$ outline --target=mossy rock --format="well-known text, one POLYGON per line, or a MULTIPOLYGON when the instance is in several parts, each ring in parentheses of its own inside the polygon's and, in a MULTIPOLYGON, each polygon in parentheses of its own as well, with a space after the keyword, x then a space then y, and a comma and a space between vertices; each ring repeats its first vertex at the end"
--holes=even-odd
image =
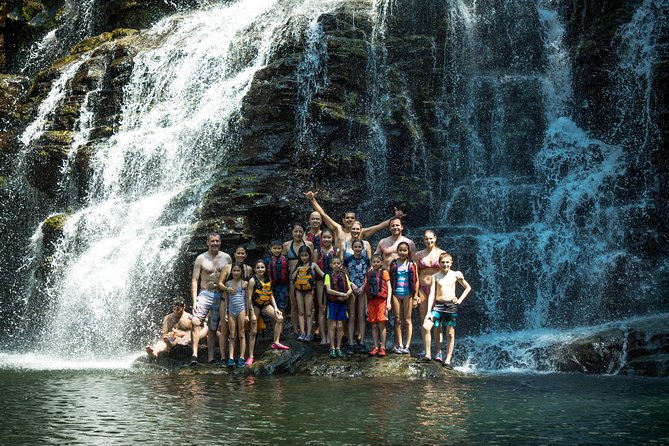
POLYGON ((44 10, 44 6, 42 3, 31 1, 25 3, 21 10, 22 17, 26 22, 30 22, 36 15, 40 13, 44 10))
POLYGON ((71 48, 70 52, 70 56, 72 56, 90 51, 109 41, 129 36, 138 33, 138 31, 134 29, 120 28, 110 32, 106 32, 84 40, 71 48))
MULTIPOLYGON (((69 146, 72 142, 76 136, 77 132, 64 130, 59 130, 57 131, 45 131, 41 134, 40 138, 41 142, 46 143, 59 145, 64 146, 69 146)), ((41 154, 45 156, 48 155, 47 153, 41 154)))
POLYGON ((51 254, 56 243, 59 240, 63 233, 63 229, 69 215, 62 213, 49 216, 42 224, 43 246, 44 250, 47 255, 45 257, 51 254))

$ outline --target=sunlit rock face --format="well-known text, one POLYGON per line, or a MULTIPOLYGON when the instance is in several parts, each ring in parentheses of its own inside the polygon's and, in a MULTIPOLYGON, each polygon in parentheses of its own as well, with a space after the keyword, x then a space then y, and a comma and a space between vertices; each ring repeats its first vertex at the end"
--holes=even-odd
MULTIPOLYGON (((325 209, 336 219, 349 207, 357 210, 364 226, 384 220, 396 206, 405 210, 408 235, 419 240, 423 228, 436 228, 440 246, 454 254, 456 269, 462 270, 475 290, 461 312, 463 333, 482 334, 549 327, 562 329, 667 311, 667 224, 666 90, 667 1, 609 2, 604 9, 585 3, 541 1, 370 1, 106 2, 77 2, 77 33, 65 18, 44 25, 30 52, 4 44, 14 77, 1 89, 3 198, 7 205, 1 232, 17 242, 0 266, 10 315, 24 306, 24 289, 45 289, 50 311, 66 311, 83 306, 90 318, 112 321, 99 302, 120 302, 112 311, 133 314, 123 323, 138 345, 153 332, 161 304, 177 293, 188 293, 190 269, 208 231, 220 231, 225 251, 245 243, 251 261, 263 254, 272 238, 287 239, 290 222, 305 219, 310 208, 302 192, 314 188, 325 209), (56 235, 49 233, 47 250, 43 248, 42 226, 53 214, 66 216, 56 235), (105 286, 92 288, 78 278, 111 268, 114 272, 105 286), (74 36, 67 48, 53 47, 50 32, 74 36), (14 271, 25 271, 17 282, 14 271)), ((28 23, 15 18, 4 38, 28 23)), ((64 1, 63 14, 75 6, 64 1)), ((88 345, 103 335, 92 333, 88 345)), ((2 8, 0 17, 14 17, 2 8)))

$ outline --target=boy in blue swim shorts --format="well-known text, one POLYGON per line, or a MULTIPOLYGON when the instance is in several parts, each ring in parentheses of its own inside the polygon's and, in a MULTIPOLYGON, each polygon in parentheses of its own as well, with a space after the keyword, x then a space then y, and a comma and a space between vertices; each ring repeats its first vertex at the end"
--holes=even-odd
POLYGON ((351 283, 347 275, 343 272, 341 259, 335 256, 331 261, 332 274, 325 274, 324 283, 327 296, 327 314, 330 345, 330 350, 329 357, 333 359, 345 357, 341 350, 341 345, 344 332, 343 321, 347 321, 347 307, 346 302, 352 294, 351 283))

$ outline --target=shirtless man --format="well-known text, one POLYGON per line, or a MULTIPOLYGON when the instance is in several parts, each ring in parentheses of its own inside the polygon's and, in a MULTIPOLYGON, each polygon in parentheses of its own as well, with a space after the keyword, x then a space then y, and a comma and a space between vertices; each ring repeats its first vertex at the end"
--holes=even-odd
MULTIPOLYGON (((207 338, 208 356, 209 363, 214 363, 214 348, 219 318, 219 306, 222 293, 218 286, 220 274, 224 266, 232 262, 231 256, 220 251, 221 239, 218 233, 210 233, 207 238, 208 250, 197 257, 194 264, 191 282, 191 288, 193 303, 192 334, 192 339, 199 339, 202 323, 208 315, 209 319, 207 338)), ((197 365, 198 343, 193 341, 193 354, 189 365, 197 365)))
POLYGON ((464 278, 462 272, 449 270, 452 264, 452 256, 445 252, 439 255, 440 272, 434 274, 428 299, 428 309, 430 309, 423 322, 423 337, 425 348, 425 356, 418 358, 419 362, 431 362, 431 329, 446 326, 446 335, 448 344, 446 356, 442 365, 452 370, 451 361, 454 345, 454 338, 456 322, 458 315, 458 307, 471 291, 471 287, 464 278), (465 289, 458 299, 455 294, 457 282, 465 289))
MULTIPOLYGON (((185 305, 182 299, 177 299, 172 306, 172 312, 164 317, 162 327, 162 339, 158 341, 152 346, 147 346, 146 351, 151 358, 154 359, 164 352, 169 353, 174 346, 178 345, 187 346, 191 343, 192 315, 184 310, 185 305)), ((200 333, 201 339, 208 331, 206 326, 200 333)))
POLYGON ((391 235, 383 239, 379 242, 375 251, 375 254, 380 254, 383 258, 383 266, 385 269, 389 269, 391 262, 398 258, 397 247, 401 242, 406 242, 409 246, 409 258, 413 260, 416 253, 416 247, 413 241, 402 235, 403 227, 400 217, 394 217, 389 220, 388 225, 391 235))
MULTIPOLYGON (((335 238, 335 246, 341 251, 346 249, 346 245, 351 243, 351 227, 356 220, 356 214, 352 211, 345 211, 341 224, 337 223, 329 216, 325 212, 316 199, 317 192, 309 191, 304 193, 307 198, 310 202, 314 210, 318 212, 329 228, 333 231, 335 238)), ((359 237, 361 240, 365 240, 384 228, 389 224, 390 220, 386 220, 368 228, 363 228, 359 237)), ((403 212, 395 208, 395 218, 401 218, 405 216, 403 212)))

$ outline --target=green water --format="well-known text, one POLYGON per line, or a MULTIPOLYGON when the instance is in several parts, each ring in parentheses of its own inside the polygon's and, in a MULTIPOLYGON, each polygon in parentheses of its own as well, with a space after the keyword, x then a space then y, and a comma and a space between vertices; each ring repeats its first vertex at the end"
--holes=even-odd
POLYGON ((465 375, 439 380, 339 379, 301 377, 261 377, 217 375, 185 375, 127 370, 20 371, 0 369, 0 390, 4 419, 0 426, 1 444, 230 444, 552 444, 669 444, 669 380, 622 377, 570 375, 465 375))

